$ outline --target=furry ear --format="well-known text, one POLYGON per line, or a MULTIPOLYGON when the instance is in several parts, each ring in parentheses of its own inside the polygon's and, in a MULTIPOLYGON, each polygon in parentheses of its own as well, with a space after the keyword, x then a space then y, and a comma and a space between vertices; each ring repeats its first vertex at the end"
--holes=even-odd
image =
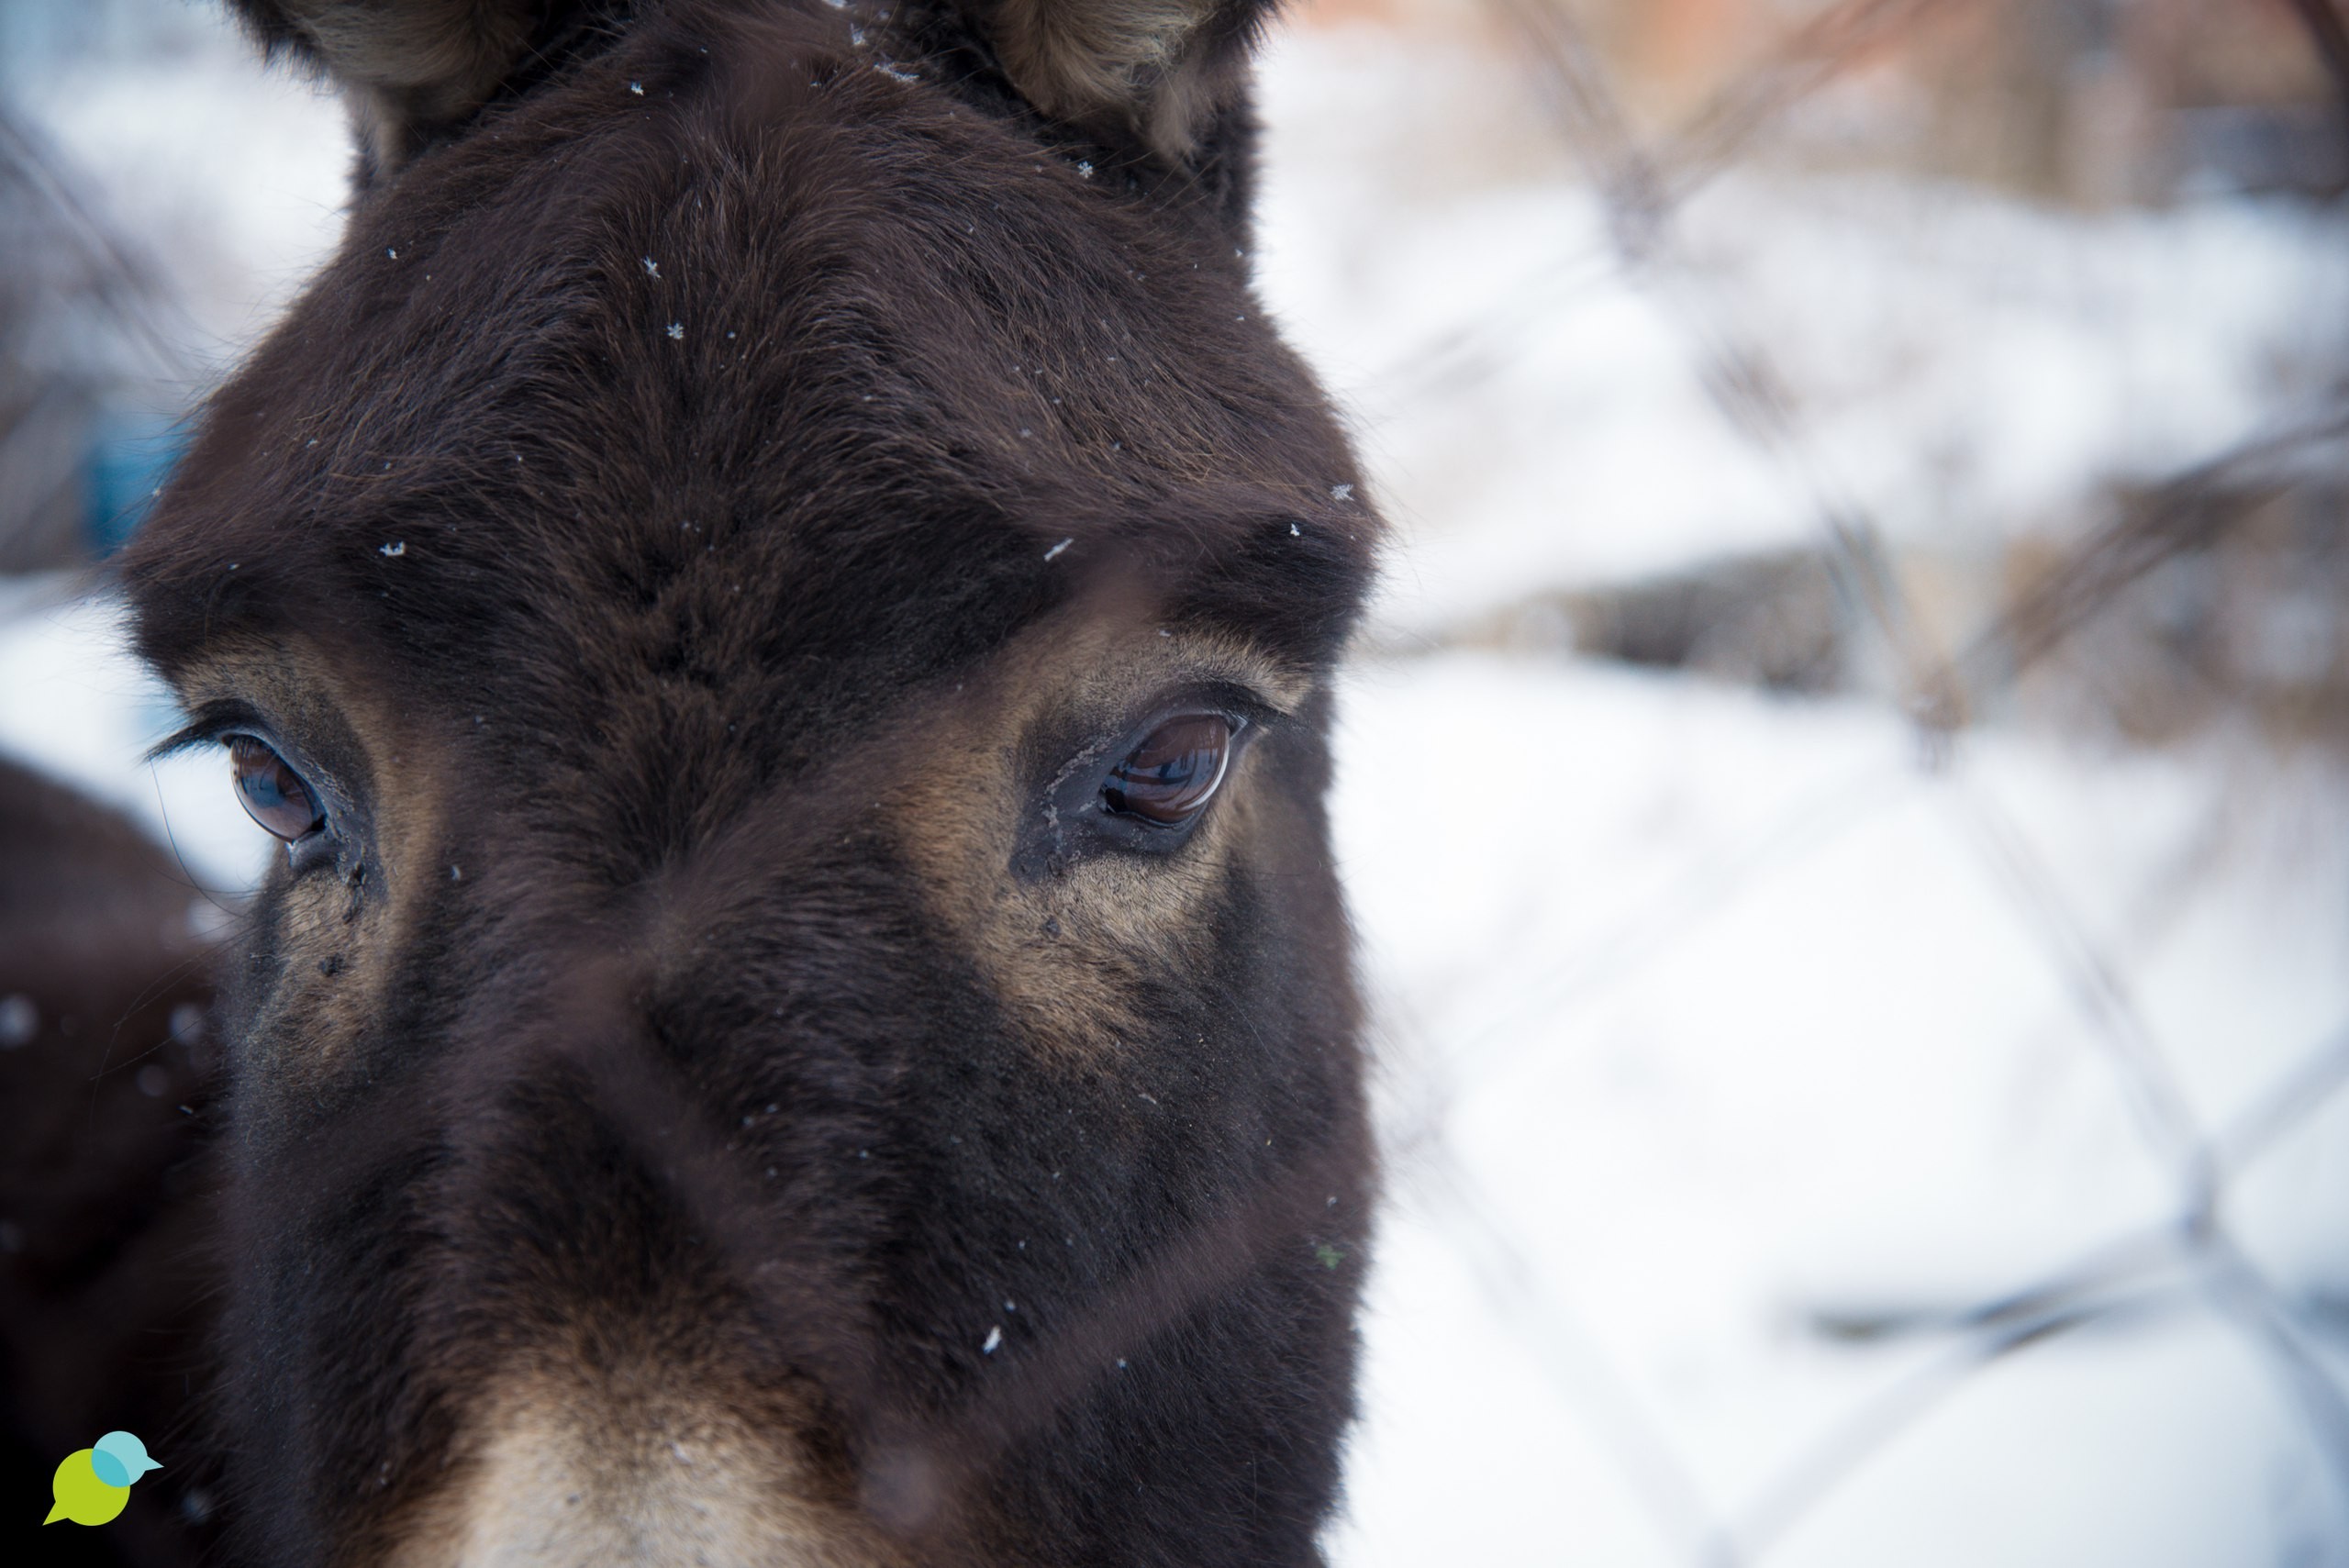
POLYGON ((463 124, 558 38, 579 28, 597 6, 564 0, 228 0, 247 28, 272 55, 289 53, 328 75, 345 91, 362 138, 360 184, 394 172, 434 139, 463 124))
POLYGON ((1187 161, 1210 120, 1241 93, 1251 51, 1278 0, 975 0, 974 7, 1012 85, 1041 113, 1083 128, 1126 130, 1171 164, 1187 161))
MULTIPOLYGON (((334 79, 350 99, 362 136, 361 184, 394 172, 435 139, 462 126, 482 107, 584 33, 618 24, 631 8, 629 0, 228 0, 271 53, 291 53, 334 79)), ((1041 113, 1083 129, 1133 137, 1173 165, 1187 161, 1210 122, 1241 95, 1249 52, 1278 0, 949 0, 986 35, 1011 85, 1041 113)))

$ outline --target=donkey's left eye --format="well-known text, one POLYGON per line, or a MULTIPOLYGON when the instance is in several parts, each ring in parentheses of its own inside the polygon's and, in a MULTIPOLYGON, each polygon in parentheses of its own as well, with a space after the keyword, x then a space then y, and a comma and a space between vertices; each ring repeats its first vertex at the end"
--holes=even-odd
POLYGON ((290 844, 306 837, 323 825, 324 814, 308 784, 270 746, 251 737, 239 735, 228 739, 238 800, 250 817, 270 833, 290 844))
POLYGON ((1219 714, 1190 714, 1163 722, 1110 772, 1101 789, 1103 803, 1110 811, 1165 827, 1183 826, 1201 811, 1220 784, 1228 765, 1233 731, 1232 721, 1219 714))

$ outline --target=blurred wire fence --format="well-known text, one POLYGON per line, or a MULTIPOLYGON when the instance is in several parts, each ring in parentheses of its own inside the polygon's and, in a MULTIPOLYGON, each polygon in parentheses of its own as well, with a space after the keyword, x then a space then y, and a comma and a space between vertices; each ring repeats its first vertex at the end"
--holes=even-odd
MULTIPOLYGON (((1446 1117, 1459 1089, 1521 1043, 1528 1015, 1571 1009, 1580 986, 1620 970, 1642 946, 1665 946, 1759 862, 1792 853, 1860 806, 1841 786, 1805 802, 1727 863, 1709 863, 1638 919, 1551 963, 1539 999, 1475 1040, 1453 1040, 1393 1133, 1389 1155, 1441 1213, 1460 1254, 1620 1469, 1672 1556, 1707 1568, 1767 1562, 1789 1532, 1877 1453, 1987 1366, 2051 1338, 2186 1297, 2206 1303, 2286 1386, 2338 1492, 2337 1529, 2323 1562, 2349 1554, 2349 1396, 2326 1361, 2345 1328, 2337 1302, 2271 1277, 2229 1229, 2230 1188, 2349 1084, 2349 1020, 2301 1053, 2247 1108, 2220 1125, 2199 1118, 2133 991, 2130 962, 2103 945, 2022 827, 1972 778, 1967 733, 1984 716, 2011 712, 2028 682, 2071 654, 2095 674, 2144 656, 2095 639, 2162 568, 2191 555, 2206 576, 2232 546, 2253 555, 2281 507, 2296 519, 2269 596, 2204 610, 2211 624, 2274 621, 2284 589, 2315 594, 2317 653, 2300 662, 2292 739, 2342 742, 2349 645, 2349 363, 2325 397, 2288 422, 2114 495, 2107 514, 2010 584, 1988 617, 1954 639, 1918 607, 1882 527, 1806 426, 1800 380, 1760 326, 1682 251, 1679 207, 1813 93, 1970 0, 1846 0, 1812 9, 1670 126, 1642 132, 1622 67, 1575 0, 1484 0, 1602 204, 1615 262, 1679 325, 1719 421, 1788 476, 1809 500, 1816 544, 1725 573, 1716 564, 1666 582, 1550 597, 1554 620, 1483 628, 1511 647, 1547 639, 1642 662, 1718 668, 1698 645, 1726 626, 1739 634, 1742 674, 1776 687, 1872 690, 1903 714, 1960 837, 2006 897, 2004 918, 2063 978, 2144 1149, 2167 1174, 2170 1218, 2154 1229, 2116 1236, 2060 1267, 1991 1297, 1883 1312, 1815 1306, 1809 1329, 1829 1343, 1931 1342, 1939 1351, 1798 1449, 1756 1489, 1731 1498, 1709 1486, 1528 1259, 1528 1244, 1447 1143, 1446 1117), (1754 626, 1771 606, 1792 606, 1793 656, 1776 654, 1754 626)), ((2292 0, 2310 53, 2329 73, 2339 102, 2317 135, 2349 169, 2349 38, 2333 0, 2292 0)), ((2205 669, 2218 706, 2254 706, 2255 694, 2205 669)), ((2190 662, 2193 639, 2172 632, 2163 660, 2190 662)))

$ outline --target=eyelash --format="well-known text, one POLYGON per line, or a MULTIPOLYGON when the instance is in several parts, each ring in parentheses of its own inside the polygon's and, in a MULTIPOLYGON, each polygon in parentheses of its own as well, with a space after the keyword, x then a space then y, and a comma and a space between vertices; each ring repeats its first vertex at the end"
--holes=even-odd
POLYGON ((290 864, 297 874, 337 862, 341 843, 336 829, 334 797, 285 757, 285 749, 269 738, 254 715, 239 704, 217 704, 199 709, 193 721, 148 750, 147 760, 151 762, 188 752, 217 747, 231 762, 230 788, 258 825, 285 845, 290 864), (283 766, 304 793, 313 816, 307 829, 291 838, 258 815, 237 771, 240 745, 256 749, 283 766))

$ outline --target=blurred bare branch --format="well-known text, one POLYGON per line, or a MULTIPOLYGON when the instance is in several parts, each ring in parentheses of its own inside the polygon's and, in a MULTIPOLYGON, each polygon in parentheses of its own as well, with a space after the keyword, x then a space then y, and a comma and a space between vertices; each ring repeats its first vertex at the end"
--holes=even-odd
POLYGON ((2207 547, 2254 511, 2259 502, 2308 480, 2311 461, 2330 454, 2337 471, 2349 471, 2349 408, 2344 406, 2284 433, 2257 438, 2171 476, 2132 498, 1982 631, 1959 662, 1976 688, 2003 687, 2106 608, 2121 593, 2165 561, 2186 550, 2207 547))
POLYGON ((2344 20, 2335 0, 2289 0, 2309 33, 2313 48, 2332 77, 2340 100, 2343 136, 2349 139, 2349 22, 2344 20))
POLYGON ((38 137, 0 106, 0 571, 62 565, 79 559, 85 549, 86 467, 101 422, 109 412, 152 399, 154 389, 185 383, 193 377, 177 304, 165 274, 95 212, 81 195, 84 183, 38 137))

